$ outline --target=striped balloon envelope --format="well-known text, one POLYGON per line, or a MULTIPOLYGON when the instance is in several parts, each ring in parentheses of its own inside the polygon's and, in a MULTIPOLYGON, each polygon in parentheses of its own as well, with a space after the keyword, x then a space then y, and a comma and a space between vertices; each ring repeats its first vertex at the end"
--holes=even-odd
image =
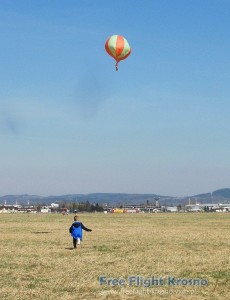
POLYGON ((124 60, 125 59, 130 55, 131 51, 131 49, 128 42, 127 41, 123 36, 117 35, 111 35, 107 40, 105 44, 105 48, 108 54, 114 58, 116 62, 116 72, 118 69, 118 64, 120 60, 124 60))

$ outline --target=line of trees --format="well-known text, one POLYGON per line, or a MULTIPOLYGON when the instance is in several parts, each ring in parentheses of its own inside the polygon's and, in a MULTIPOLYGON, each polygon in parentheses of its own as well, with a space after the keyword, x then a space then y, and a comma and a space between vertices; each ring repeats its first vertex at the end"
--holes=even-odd
POLYGON ((88 201, 84 202, 79 202, 81 203, 72 202, 70 203, 66 202, 60 203, 60 208, 66 208, 71 212, 76 212, 74 211, 81 212, 85 211, 88 212, 95 212, 95 211, 99 212, 103 212, 103 207, 101 206, 97 203, 92 204, 88 201))

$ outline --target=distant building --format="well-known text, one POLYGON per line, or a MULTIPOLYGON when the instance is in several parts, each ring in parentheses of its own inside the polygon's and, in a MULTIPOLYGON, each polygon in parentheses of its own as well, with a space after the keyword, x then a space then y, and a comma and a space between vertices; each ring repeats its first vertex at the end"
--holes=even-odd
POLYGON ((51 209, 47 207, 42 207, 41 209, 41 213, 51 213, 51 209))
POLYGON ((185 210, 188 212, 223 212, 230 212, 230 204, 212 203, 208 203, 204 204, 197 204, 191 205, 193 204, 187 205, 185 206, 185 210))
POLYGON ((192 205, 191 203, 190 205, 186 205, 185 208, 186 211, 189 212, 200 212, 204 210, 203 207, 197 204, 192 205))
POLYGON ((138 208, 134 209, 124 209, 123 213, 124 212, 125 213, 139 213, 140 211, 140 209, 138 208))
POLYGON ((113 208, 111 211, 111 213, 124 213, 124 209, 117 208, 113 208))
POLYGON ((0 213, 16 213, 18 211, 18 207, 13 205, 1 205, 0 208, 0 213))
POLYGON ((51 208, 54 209, 58 209, 59 208, 59 204, 57 203, 51 203, 51 208))
POLYGON ((26 206, 18 208, 18 213, 37 213, 37 212, 34 206, 26 206))
POLYGON ((171 207, 167 207, 166 210, 168 212, 178 212, 178 207, 177 206, 173 206, 171 207))

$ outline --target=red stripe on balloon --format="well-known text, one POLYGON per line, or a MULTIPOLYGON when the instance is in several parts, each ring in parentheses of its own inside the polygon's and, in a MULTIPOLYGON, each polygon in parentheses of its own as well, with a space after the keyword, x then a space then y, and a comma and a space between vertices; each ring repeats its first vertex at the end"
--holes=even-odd
POLYGON ((119 58, 119 61, 122 60, 126 59, 131 53, 131 47, 130 50, 125 56, 119 58))
POLYGON ((109 43, 110 38, 106 41, 105 48, 108 54, 114 58, 114 57, 111 51, 110 50, 108 45, 109 43))
POLYGON ((119 54, 120 56, 124 48, 124 41, 123 37, 118 35, 117 37, 116 46, 116 56, 118 57, 116 57, 118 60, 119 54))

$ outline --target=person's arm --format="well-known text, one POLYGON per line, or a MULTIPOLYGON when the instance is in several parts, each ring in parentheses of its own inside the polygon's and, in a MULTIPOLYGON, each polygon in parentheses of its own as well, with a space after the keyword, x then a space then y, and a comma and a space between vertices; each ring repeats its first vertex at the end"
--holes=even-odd
POLYGON ((69 231, 70 235, 72 233, 72 229, 73 229, 71 224, 71 228, 70 226, 69 231))
POLYGON ((89 231, 92 231, 92 229, 89 229, 84 226, 82 222, 81 225, 81 226, 83 230, 91 232, 89 231))

